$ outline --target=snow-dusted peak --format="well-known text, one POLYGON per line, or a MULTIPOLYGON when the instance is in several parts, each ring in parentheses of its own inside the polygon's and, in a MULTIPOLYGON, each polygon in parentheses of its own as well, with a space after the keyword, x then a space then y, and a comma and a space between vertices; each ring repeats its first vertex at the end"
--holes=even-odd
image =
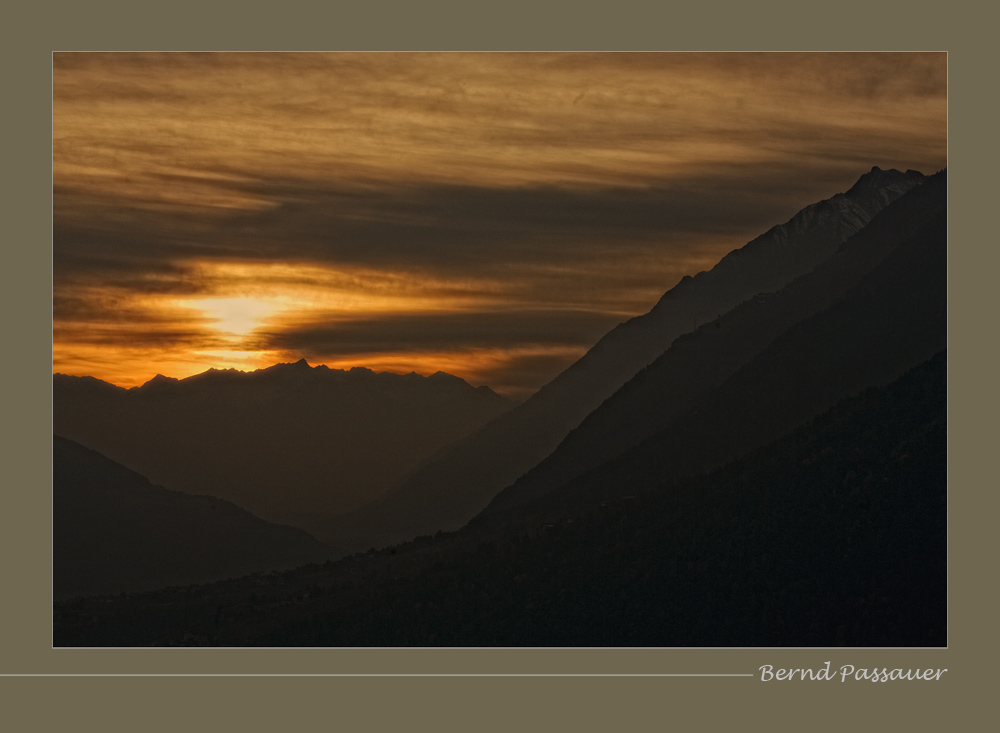
POLYGON ((924 177, 920 172, 909 170, 904 173, 894 169, 884 170, 874 165, 869 172, 861 176, 851 189, 847 191, 846 195, 864 195, 880 189, 900 189, 907 190, 914 185, 923 181, 924 177))

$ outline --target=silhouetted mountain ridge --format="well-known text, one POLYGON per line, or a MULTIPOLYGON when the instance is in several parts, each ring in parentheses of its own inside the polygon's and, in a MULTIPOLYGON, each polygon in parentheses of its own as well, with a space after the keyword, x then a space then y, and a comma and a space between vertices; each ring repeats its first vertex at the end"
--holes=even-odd
POLYGON ((947 645, 947 401, 945 353, 940 353, 885 387, 869 389, 837 405, 783 438, 707 476, 665 483, 603 505, 581 506, 556 522, 533 511, 481 518, 456 533, 422 538, 395 548, 287 572, 153 594, 56 604, 54 645, 380 646, 895 647, 947 645))
POLYGON ((250 372, 212 369, 180 380, 158 375, 139 387, 125 389, 88 377, 53 375, 53 429, 137 470, 154 482, 179 491, 223 497, 269 520, 302 526, 302 518, 315 514, 344 512, 368 502, 436 452, 466 435, 513 405, 487 388, 475 388, 460 378, 440 373, 427 377, 374 372, 363 368, 344 370, 314 367, 302 360, 250 372))
POLYGON ((69 439, 53 436, 53 594, 57 600, 84 595, 142 591, 242 576, 252 572, 285 569, 327 558, 329 549, 300 529, 269 523, 226 501, 212 497, 186 494, 152 485, 145 477, 69 439))
MULTIPOLYGON (((56 605, 56 646, 124 643, 292 646, 926 646, 947 644, 946 468, 947 178, 873 168, 850 191, 808 208, 703 274, 682 280, 647 314, 616 329, 551 385, 454 448, 442 447, 398 489, 364 509, 333 520, 315 514, 323 497, 304 494, 302 523, 336 542, 334 553, 389 544, 424 528, 412 542, 296 570, 147 595, 56 605), (566 431, 562 441, 458 531, 442 533, 483 497, 483 482, 521 465, 553 435, 554 425, 566 431), (571 426, 574 410, 606 388, 657 341, 671 336, 668 344, 571 426), (786 283, 746 295, 719 315, 710 315, 751 287, 765 286, 777 271, 786 283)), ((301 363, 278 365, 255 376, 214 372, 185 385, 163 379, 125 393, 86 379, 74 385, 81 405, 116 403, 103 416, 117 425, 129 423, 128 404, 142 405, 144 422, 130 432, 155 431, 160 452, 196 456, 208 447, 231 460, 223 468, 238 475, 264 415, 272 435, 292 436, 277 454, 285 492, 299 467, 344 446, 316 429, 332 423, 351 426, 339 439, 367 428, 398 428, 404 385, 423 385, 427 404, 442 405, 442 394, 470 394, 447 375, 382 382, 367 369, 332 375, 301 363), (159 429, 162 425, 184 424, 184 431, 159 429)), ((368 454, 367 471, 383 468, 368 454)))
MULTIPOLYGON (((682 456, 664 445, 654 450, 670 456, 674 471, 699 453, 698 440, 718 448, 718 455, 734 459, 746 438, 775 439, 779 434, 762 430, 760 425, 741 424, 732 417, 748 394, 761 394, 765 383, 776 401, 801 384, 815 384, 814 376, 827 373, 835 362, 853 373, 853 380, 831 373, 830 380, 842 379, 857 391, 882 382, 945 346, 945 285, 944 281, 946 178, 942 172, 903 196, 874 217, 868 226, 843 244, 836 254, 777 293, 757 295, 711 323, 678 338, 670 348, 588 416, 551 455, 495 498, 487 511, 513 506, 544 494, 613 459, 671 425, 688 449, 682 456), (802 373, 786 369, 784 381, 776 384, 762 371, 758 381, 725 392, 725 398, 714 395, 744 367, 774 351, 793 330, 799 335, 795 349, 787 349, 787 358, 802 373), (700 421, 701 433, 692 429, 693 414, 707 411, 706 403, 714 405, 711 419, 700 421), (835 327, 819 316, 829 310, 842 314, 835 327), (900 323, 884 324, 882 318, 891 312, 900 312, 900 323), (899 366, 884 374, 879 365, 894 362, 899 366), (822 353, 830 355, 825 362, 817 357, 822 353), (867 304, 849 308, 855 301, 867 304)), ((817 401, 823 389, 817 384, 813 392, 800 390, 789 404, 802 410, 785 424, 788 430, 830 404, 817 401)), ((762 404, 757 409, 773 416, 774 407, 762 404)))
POLYGON ((677 337, 719 317, 744 301, 762 293, 776 291, 831 256, 848 237, 864 228, 881 209, 924 181, 921 173, 874 169, 864 175, 850 191, 809 206, 790 219, 723 258, 713 269, 685 278, 665 294, 649 313, 632 319, 613 329, 579 360, 525 402, 495 420, 475 434, 417 470, 395 490, 353 514, 308 527, 330 544, 349 550, 388 544, 421 534, 458 527, 486 506, 500 491, 545 459, 580 422, 623 384, 668 349, 677 337))

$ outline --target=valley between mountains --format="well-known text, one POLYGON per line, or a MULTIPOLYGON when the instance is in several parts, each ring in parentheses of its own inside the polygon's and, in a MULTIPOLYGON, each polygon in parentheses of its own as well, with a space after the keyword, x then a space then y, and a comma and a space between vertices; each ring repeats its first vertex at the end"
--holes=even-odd
POLYGON ((442 372, 428 376, 337 370, 300 361, 251 372, 213 370, 181 380, 160 376, 129 390, 89 377, 53 376, 55 646, 938 646, 946 644, 947 470, 947 174, 871 169, 849 190, 815 203, 726 256, 714 268, 680 280, 649 312, 616 326, 569 368, 521 404, 442 372))

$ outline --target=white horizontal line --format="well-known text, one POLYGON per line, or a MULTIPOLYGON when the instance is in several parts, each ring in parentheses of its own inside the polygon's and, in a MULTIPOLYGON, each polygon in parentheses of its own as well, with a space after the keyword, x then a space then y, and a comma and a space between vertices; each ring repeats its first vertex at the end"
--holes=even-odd
POLYGON ((24 674, 7 673, 0 673, 0 677, 755 677, 750 673, 565 673, 414 673, 260 673, 238 673, 234 674, 218 673, 31 673, 24 674))

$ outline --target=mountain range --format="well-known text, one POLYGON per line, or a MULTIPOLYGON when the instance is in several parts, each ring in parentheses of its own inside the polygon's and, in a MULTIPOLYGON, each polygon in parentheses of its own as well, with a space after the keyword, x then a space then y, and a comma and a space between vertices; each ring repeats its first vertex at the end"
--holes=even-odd
POLYGON ((655 481, 711 469, 767 443, 831 407, 838 400, 875 385, 884 385, 946 347, 946 181, 939 174, 886 208, 823 263, 779 291, 756 296, 716 320, 683 337, 585 419, 552 454, 493 500, 490 511, 524 503, 599 467, 626 464, 630 480, 606 479, 610 484, 635 486, 636 465, 653 462, 655 481))
POLYGON ((53 376, 53 432, 84 445, 170 489, 225 498, 265 519, 301 527, 303 515, 346 512, 373 500, 435 452, 457 440, 511 407, 512 403, 484 387, 474 388, 463 380, 441 372, 429 376, 376 373, 364 368, 342 370, 310 365, 304 360, 250 372, 213 369, 181 380, 158 375, 141 386, 127 390, 91 377, 53 376))
MULTIPOLYGON (((719 317, 758 295, 778 292, 834 255, 847 240, 863 231, 884 209, 926 180, 918 171, 901 172, 873 167, 846 192, 806 207, 792 218, 725 256, 713 269, 685 278, 665 294, 651 311, 617 326, 572 366, 522 404, 501 415, 467 439, 422 466, 394 489, 359 511, 339 517, 319 518, 304 526, 332 546, 345 552, 386 545, 441 530, 456 529, 485 508, 498 494, 548 458, 559 445, 589 415, 683 336, 709 323, 714 327, 729 319, 719 317)), ((877 245, 870 251, 861 251, 840 266, 849 271, 838 275, 836 264, 827 269, 826 283, 821 275, 797 289, 807 304, 793 303, 791 312, 758 330, 751 345, 730 337, 737 331, 725 329, 726 351, 714 353, 710 344, 701 363, 689 375, 699 384, 685 387, 661 380, 661 391, 639 411, 653 416, 661 409, 679 415, 705 389, 720 382, 767 341, 804 316, 830 302, 884 255, 891 245, 877 245), (825 299, 809 291, 820 283, 825 299)), ((640 426, 619 433, 620 424, 611 429, 596 428, 601 446, 592 454, 577 457, 583 462, 552 480, 558 481, 616 455, 647 429, 640 426)), ((623 422, 644 420, 638 412, 623 422)))
POLYGON ((509 647, 939 647, 947 644, 946 354, 941 352, 884 387, 864 390, 775 442, 718 470, 589 506, 566 500, 562 518, 510 513, 471 523, 461 530, 321 564, 205 585, 111 598, 79 599, 55 606, 55 646, 509 647))
POLYGON ((712 270, 681 280, 647 313, 617 326, 565 372, 519 406, 447 375, 401 377, 289 363, 251 373, 211 371, 185 380, 156 379, 129 391, 88 378, 54 377, 57 426, 89 435, 78 440, 171 488, 223 497, 269 520, 290 523, 324 542, 328 562, 279 573, 107 604, 57 604, 57 637, 62 644, 171 643, 362 646, 759 645, 935 645, 946 643, 946 518, 947 176, 873 169, 846 192, 810 206, 721 260, 712 270), (431 441, 413 443, 407 434, 443 411, 449 418, 431 441), (120 634, 141 613, 151 633, 120 634))
POLYGON ((301 530, 265 522, 231 503, 209 496, 195 496, 152 485, 146 478, 73 441, 55 435, 53 443, 53 595, 58 600, 87 595, 145 591, 171 586, 184 586, 297 566, 328 557, 329 549, 301 530))

